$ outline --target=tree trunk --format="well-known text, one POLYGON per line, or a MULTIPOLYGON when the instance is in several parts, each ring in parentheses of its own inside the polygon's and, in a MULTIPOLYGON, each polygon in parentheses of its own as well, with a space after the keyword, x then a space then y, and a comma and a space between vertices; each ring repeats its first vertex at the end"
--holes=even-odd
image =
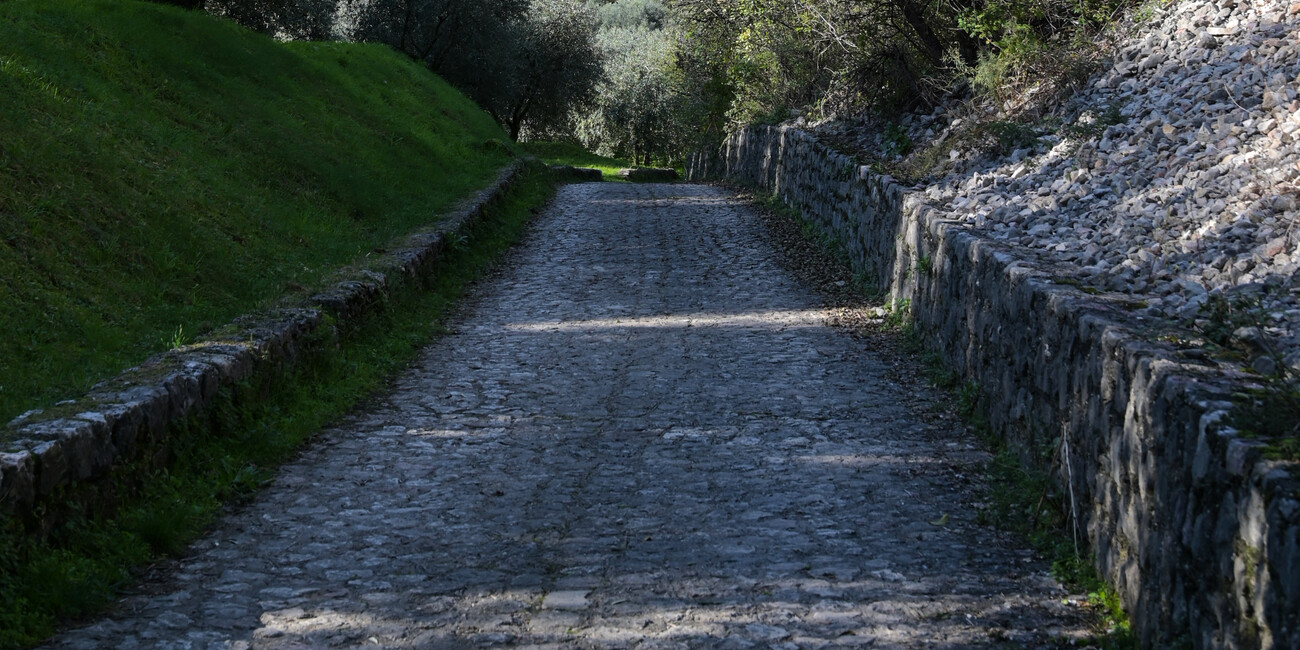
POLYGON ((407 0, 405 4, 405 9, 400 40, 399 50, 405 53, 413 58, 417 58, 410 43, 414 10, 414 0, 407 0))
POLYGON ((904 19, 920 41, 922 52, 929 64, 937 66, 942 63, 943 51, 943 45, 937 35, 925 19, 923 6, 918 4, 913 0, 903 0, 898 6, 904 19))
POLYGON ((512 112, 508 127, 512 141, 518 142, 519 134, 522 128, 523 123, 531 106, 533 98, 533 92, 530 87, 512 112))
MULTIPOLYGON (((978 63, 978 56, 981 44, 978 40, 963 30, 958 29, 953 32, 963 64, 973 67, 978 63)), ((978 0, 957 0, 951 5, 954 15, 968 9, 978 8, 983 3, 978 0)))

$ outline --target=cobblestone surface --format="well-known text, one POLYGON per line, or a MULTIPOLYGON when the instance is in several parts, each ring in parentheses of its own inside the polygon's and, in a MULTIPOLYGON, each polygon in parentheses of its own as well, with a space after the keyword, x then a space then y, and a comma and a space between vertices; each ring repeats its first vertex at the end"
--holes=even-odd
POLYGON ((983 457, 952 423, 923 416, 936 397, 892 382, 865 344, 827 325, 817 298, 778 268, 755 215, 724 190, 708 186, 605 184, 566 185, 502 275, 485 284, 450 334, 437 341, 381 402, 325 433, 256 500, 236 513, 98 623, 57 636, 53 646, 75 648, 591 647, 595 648, 1052 647, 1082 632, 1082 615, 1029 552, 973 521, 971 467, 983 457))

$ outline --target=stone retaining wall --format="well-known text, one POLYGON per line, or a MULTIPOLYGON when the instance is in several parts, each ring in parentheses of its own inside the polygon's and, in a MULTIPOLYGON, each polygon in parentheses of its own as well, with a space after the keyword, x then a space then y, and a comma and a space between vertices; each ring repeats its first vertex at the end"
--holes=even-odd
POLYGON ((411 236, 403 246, 387 254, 365 269, 346 270, 338 283, 308 300, 306 305, 282 308, 242 318, 211 338, 162 354, 96 387, 87 395, 17 419, 10 426, 11 441, 0 448, 0 512, 19 519, 25 518, 48 497, 107 476, 114 466, 136 459, 142 451, 165 447, 169 424, 201 413, 223 388, 277 375, 299 363, 311 339, 328 327, 346 328, 377 308, 396 287, 428 277, 449 243, 481 218, 485 208, 500 200, 522 173, 520 164, 503 170, 493 183, 444 217, 434 229, 411 236))
POLYGON ((1146 647, 1249 648, 1300 648, 1300 472, 1296 464, 1264 460, 1259 443, 1239 438, 1223 423, 1232 372, 1181 358, 1176 349, 1158 342, 1152 325, 1133 315, 1129 298, 1094 296, 1051 281, 1049 272, 1017 259, 1013 251, 979 238, 923 203, 921 196, 818 144, 809 134, 786 127, 754 127, 731 136, 717 152, 695 153, 687 163, 688 180, 731 179, 775 193, 843 242, 857 270, 887 289, 896 304, 907 305, 919 330, 951 367, 978 383, 991 429, 1019 449, 1057 449, 1056 475, 1071 498, 1077 529, 1094 550, 1098 569, 1117 588, 1146 647))

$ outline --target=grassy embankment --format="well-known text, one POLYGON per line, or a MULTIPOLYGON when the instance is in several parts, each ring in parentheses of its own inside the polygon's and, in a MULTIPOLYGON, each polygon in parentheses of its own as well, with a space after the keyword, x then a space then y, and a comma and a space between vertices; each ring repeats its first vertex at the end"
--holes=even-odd
MULTIPOLYGON (((74 394, 157 351, 327 279, 332 272, 417 227, 488 181, 512 158, 503 133, 483 112, 435 77, 381 47, 332 44, 280 44, 202 15, 127 1, 90 2, 0 2, 0 271, 0 326, 8 335, 0 345, 0 418, 74 394)), ((440 330, 442 320, 465 287, 523 232, 532 209, 549 197, 550 180, 534 172, 450 254, 427 286, 407 286, 357 328, 323 334, 317 346, 328 350, 288 377, 269 377, 222 395, 201 421, 175 424, 172 465, 162 471, 128 464, 111 477, 111 491, 121 498, 115 511, 81 516, 63 512, 58 527, 34 536, 13 521, 0 521, 0 649, 37 643, 60 622, 98 612, 144 563, 185 547, 229 502, 255 491, 304 439, 380 387, 440 330), (223 436, 184 435, 204 423, 219 422, 223 436)))
POLYGON ((536 141, 524 143, 520 147, 551 165, 567 165, 599 169, 605 181, 626 181, 617 175, 619 170, 634 166, 626 161, 598 155, 587 151, 577 145, 559 142, 536 141))
POLYGON ((189 422, 174 427, 171 437, 180 441, 173 450, 177 461, 164 471, 141 471, 129 466, 118 471, 113 482, 116 492, 132 491, 132 498, 109 515, 73 519, 36 541, 11 522, 0 528, 0 649, 22 648, 41 641, 60 623, 98 614, 148 562, 182 550, 219 515, 225 505, 253 495, 307 438, 385 385, 389 378, 413 361, 430 338, 444 331, 446 319, 469 284, 489 270, 502 253, 525 232, 533 211, 551 195, 553 184, 543 173, 533 173, 513 194, 441 262, 429 286, 409 288, 390 300, 387 308, 348 333, 347 338, 317 341, 318 347, 334 348, 288 377, 273 377, 221 396, 207 417, 221 423, 222 436, 186 435, 189 422), (259 400, 240 399, 242 393, 259 395, 259 400))
POLYGON ((0 421, 75 394, 158 351, 225 323, 235 316, 317 282, 337 268, 419 225, 490 180, 511 157, 511 147, 488 143, 507 138, 490 118, 447 84, 384 47, 329 43, 280 43, 203 15, 129 1, 15 1, 0 3, 0 221, 0 305, 0 421))

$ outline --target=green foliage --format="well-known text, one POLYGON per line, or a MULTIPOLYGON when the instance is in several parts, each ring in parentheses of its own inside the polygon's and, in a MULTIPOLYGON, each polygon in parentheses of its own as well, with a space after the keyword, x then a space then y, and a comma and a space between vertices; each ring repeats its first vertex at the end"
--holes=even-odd
POLYGON ((531 214, 550 196, 551 187, 544 174, 534 172, 503 204, 490 209, 486 219, 467 236, 467 243, 442 260, 428 284, 402 286, 385 308, 342 336, 333 334, 315 341, 310 362, 291 376, 264 378, 263 382, 225 393, 210 411, 172 430, 175 461, 165 469, 153 469, 143 464, 119 468, 112 478, 114 493, 122 497, 117 513, 80 514, 73 498, 60 507, 63 524, 41 537, 25 530, 14 521, 0 519, 0 650, 33 645, 49 634, 57 622, 94 614, 106 606, 139 567, 159 556, 179 552, 220 514, 224 503, 248 497, 314 433, 372 394, 417 356, 430 337, 442 331, 453 306, 468 285, 489 270, 500 254, 523 234, 531 214), (223 435, 206 435, 215 422, 223 435))
MULTIPOLYGON (((687 26, 681 39, 682 68, 710 116, 705 124, 727 123, 732 127, 770 120, 782 110, 799 110, 814 118, 872 113, 885 116, 939 99, 968 78, 978 92, 997 101, 1004 110, 1015 112, 1029 103, 1047 101, 1084 82, 1101 58, 1096 39, 1135 0, 995 0, 973 3, 924 3, 913 0, 671 0, 676 21, 687 26)), ((901 141, 894 154, 907 148, 901 141)))
MULTIPOLYGON (((468 77, 470 64, 477 59, 492 63, 489 59, 491 44, 502 42, 512 37, 509 31, 512 26, 527 20, 528 0, 373 0, 363 3, 333 3, 338 16, 331 31, 344 40, 386 43, 416 61, 424 63, 436 72, 454 77, 461 71, 468 77)), ((285 13, 296 13, 292 8, 285 13)))
POLYGON ((604 74, 596 88, 594 100, 590 106, 580 107, 572 116, 575 134, 587 149, 609 156, 624 158, 641 165, 659 163, 671 166, 683 158, 697 128, 699 105, 678 65, 678 42, 664 5, 656 0, 617 0, 599 8, 601 26, 597 39, 604 74))
POLYGON ((563 123, 574 109, 588 104, 595 98, 602 71, 601 52, 594 18, 578 0, 531 0, 525 20, 516 23, 475 60, 466 62, 449 71, 456 80, 518 140, 526 125, 536 132, 563 123))
POLYGON ((343 38, 386 43, 430 67, 475 100, 518 140, 525 131, 546 133, 563 125, 570 111, 590 101, 602 69, 595 41, 596 21, 595 9, 579 0, 374 0, 362 3, 339 3, 343 18, 334 30, 343 38))
POLYGON ((777 38, 782 32, 765 32, 760 28, 744 31, 737 40, 737 51, 726 70, 726 81, 735 98, 725 115, 731 124, 777 123, 789 117, 791 106, 804 105, 815 99, 816 93, 813 87, 819 84, 818 72, 807 62, 808 54, 792 33, 783 40, 777 38))
POLYGON ((933 259, 927 255, 922 255, 917 259, 916 268, 919 274, 928 275, 933 272, 933 259))
POLYGON ((1002 52, 1014 52, 1028 44, 1038 41, 1031 25, 1047 14, 1046 4, 1021 0, 995 0, 978 6, 968 7, 960 11, 957 16, 958 27, 984 42, 995 46, 1002 52))
POLYGON ((1035 47, 1063 34, 1094 31, 1113 22, 1122 10, 1134 4, 1131 0, 1058 0, 1046 2, 1026 0, 993 0, 962 9, 957 15, 957 25, 963 30, 984 42, 993 45, 1000 53, 1024 54, 1027 48, 1035 47))
POLYGON ((1026 78, 1033 79, 1036 72, 1036 64, 1046 58, 1048 51, 1043 42, 1032 33, 1026 26, 1016 26, 1000 39, 1000 46, 998 50, 987 50, 982 52, 972 78, 973 86, 985 95, 1004 102, 1026 78))
POLYGON ((190 338, 185 335, 183 325, 178 325, 174 332, 162 339, 166 349, 171 350, 182 348, 189 343, 190 338))
POLYGON ((1017 149, 1032 147, 1037 143, 1037 135, 1031 127, 1010 121, 995 120, 984 125, 985 132, 991 137, 995 151, 1003 155, 1008 154, 1017 149))
POLYGON ((1210 297, 1201 308, 1194 325, 1207 344, 1219 351, 1221 356, 1248 361, 1262 357, 1270 361, 1274 369, 1271 374, 1257 375, 1257 386, 1233 394, 1234 404, 1227 423, 1246 435, 1272 439, 1266 455, 1279 459, 1300 459, 1300 379, 1288 366, 1277 345, 1268 335, 1269 318, 1261 296, 1244 296, 1232 298, 1216 295, 1210 297))
POLYGON ((283 39, 306 40, 327 40, 335 34, 335 19, 338 8, 336 0, 162 0, 169 3, 193 9, 200 8, 208 12, 234 21, 258 32, 283 39))
MULTIPOLYGON (((186 494, 176 489, 167 473, 159 473, 148 478, 163 487, 157 488, 155 499, 146 507, 127 508, 118 519, 119 528, 134 539, 144 543, 154 556, 177 553, 183 549, 191 537, 199 532, 219 504, 214 495, 196 494, 186 494)), ((230 477, 226 484, 240 493, 247 487, 246 482, 230 477)))
POLYGON ((1064 132, 1068 135, 1082 139, 1097 137, 1101 135, 1107 127, 1122 123, 1124 119, 1121 113, 1122 107, 1121 103, 1108 103, 1100 111, 1090 110, 1084 110, 1075 122, 1064 127, 1064 132))
POLYGON ((930 350, 922 354, 921 363, 924 376, 935 387, 944 390, 951 390, 957 388, 961 382, 961 375, 947 365, 941 354, 934 350, 930 350))
POLYGON ((1134 0, 1082 0, 1043 2, 1024 0, 995 0, 966 8, 958 13, 957 22, 961 29, 986 44, 973 71, 972 82, 978 90, 1004 105, 1022 103, 1034 91, 1049 89, 1047 93, 1038 92, 1038 101, 1047 100, 1061 91, 1080 85, 1100 62, 1095 36, 1115 21, 1123 11, 1134 4, 1134 0))
POLYGON ((1247 298, 1229 299, 1221 295, 1209 296, 1200 309, 1195 327, 1208 343, 1224 348, 1231 348, 1237 345, 1235 334, 1240 328, 1254 326, 1258 320, 1256 302, 1247 298))
POLYGON ((991 440, 991 432, 984 414, 980 385, 971 379, 957 387, 957 397, 956 406, 958 414, 968 426, 979 436, 985 440, 991 440))
POLYGON ((883 133, 883 140, 884 150, 882 153, 887 157, 899 157, 904 156, 911 152, 913 145, 911 139, 906 130, 896 123, 891 122, 886 127, 883 133))
POLYGON ((732 124, 744 124, 784 106, 806 108, 815 115, 857 113, 867 109, 893 111, 942 94, 951 66, 944 61, 949 50, 965 51, 969 37, 955 28, 954 13, 948 5, 901 0, 781 0, 759 3, 742 0, 677 0, 676 7, 693 26, 692 39, 706 46, 701 54, 714 78, 722 78, 733 95, 726 115, 732 124))
POLYGON ((294 287, 312 286, 342 265, 429 220, 471 191, 484 186, 513 155, 509 147, 484 152, 481 142, 505 136, 489 117, 445 83, 384 47, 333 43, 281 43, 203 14, 128 0, 16 0, 0 4, 0 188, 0 327, 7 335, 0 345, 0 421, 75 394, 155 353, 204 333, 294 287))
POLYGON ((904 298, 895 301, 890 304, 888 313, 885 319, 887 325, 892 328, 903 330, 906 347, 911 351, 920 350, 923 343, 919 333, 912 324, 911 300, 904 298))
MULTIPOLYGON (((783 123, 792 116, 792 112, 789 107, 783 105, 779 105, 772 108, 765 113, 753 113, 748 119, 749 124, 764 125, 775 125, 783 123)), ((762 110, 756 104, 754 110, 762 110)))
POLYGON ((611 2, 600 2, 596 0, 589 0, 588 5, 594 8, 601 28, 605 30, 610 29, 634 29, 661 30, 669 25, 668 8, 659 0, 615 0, 611 2))

